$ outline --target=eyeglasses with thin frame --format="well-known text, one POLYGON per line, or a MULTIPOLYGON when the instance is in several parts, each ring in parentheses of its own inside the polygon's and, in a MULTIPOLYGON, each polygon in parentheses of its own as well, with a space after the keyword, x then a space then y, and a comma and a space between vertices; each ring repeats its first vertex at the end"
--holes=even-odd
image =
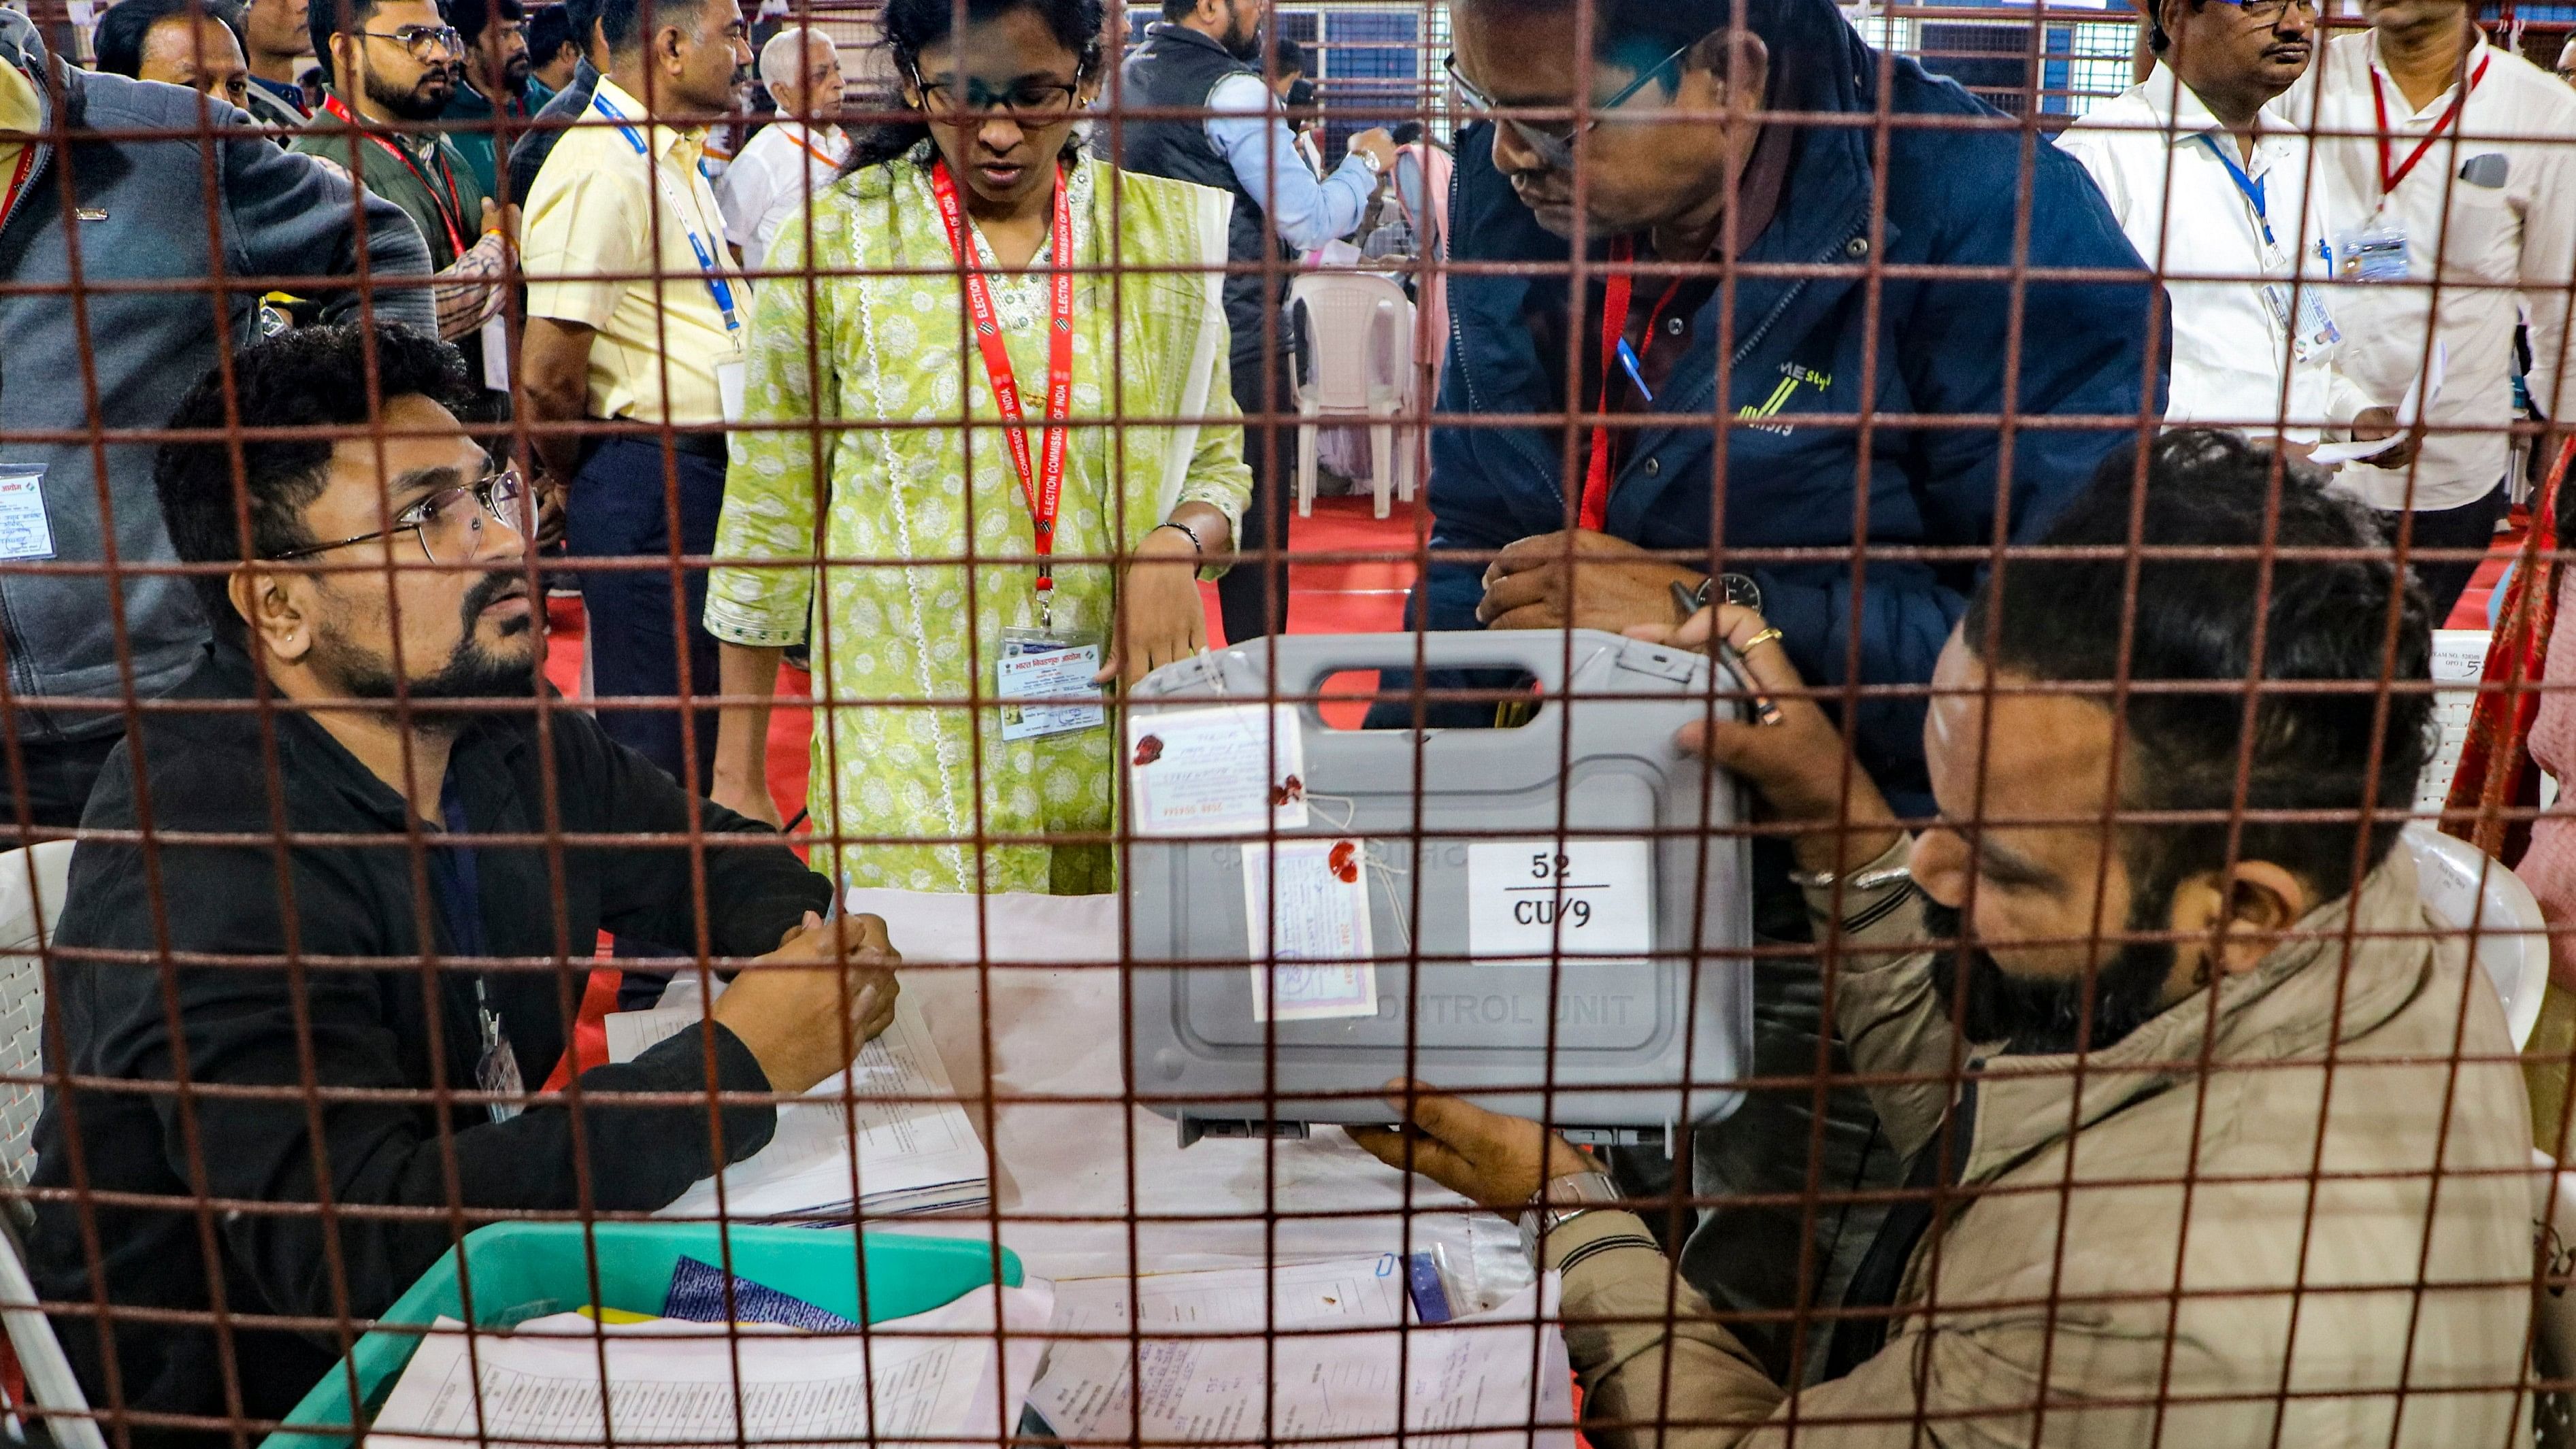
POLYGON ((1018 122, 1045 124, 1073 113, 1080 95, 1080 82, 1021 82, 1002 95, 984 89, 981 81, 969 80, 961 97, 955 84, 926 82, 915 67, 910 71, 914 87, 922 98, 923 109, 937 116, 958 119, 1000 111, 1018 122))
POLYGON ((2236 3, 2245 19, 2257 25, 2270 26, 2275 24, 2294 6, 2302 13, 2312 18, 2322 10, 2319 0, 2222 0, 2222 3, 2236 3))
POLYGON ((1502 107, 1458 70, 1454 52, 1443 60, 1450 82, 1461 92, 1471 110, 1493 115, 1503 124, 1511 126, 1551 170, 1567 170, 1573 168, 1575 136, 1602 124, 1602 113, 1620 107, 1671 68, 1700 43, 1696 41, 1684 45, 1641 73, 1611 97, 1590 105, 1592 115, 1579 126, 1570 118, 1560 123, 1543 123, 1501 116, 1502 107))
POLYGON ((387 529, 269 554, 267 561, 291 561, 408 532, 415 534, 429 563, 454 564, 471 561, 479 553, 488 523, 499 522, 524 538, 530 530, 525 510, 528 489, 516 468, 506 468, 478 480, 433 492, 396 513, 387 529))
POLYGON ((462 57, 466 48, 460 32, 451 26, 407 25, 390 32, 362 30, 361 35, 398 41, 415 59, 426 61, 442 55, 462 57))

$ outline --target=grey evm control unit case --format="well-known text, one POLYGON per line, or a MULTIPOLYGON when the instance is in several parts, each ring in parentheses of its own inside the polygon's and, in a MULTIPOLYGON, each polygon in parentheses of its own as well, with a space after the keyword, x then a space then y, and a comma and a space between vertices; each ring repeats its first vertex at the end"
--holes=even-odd
MULTIPOLYGON (((1125 883, 1130 909, 1132 1086, 1142 1104, 1178 1121, 1184 1145, 1204 1136, 1304 1135, 1308 1124, 1387 1122, 1380 1084, 1406 1073, 1499 1111, 1551 1121, 1579 1141, 1672 1147, 1677 1127, 1731 1114, 1751 1062, 1750 859, 1736 783, 1675 746, 1675 732, 1690 721, 1739 718, 1742 687, 1702 655, 1589 630, 1277 637, 1159 668, 1129 696, 1137 730, 1157 711, 1314 696, 1330 675, 1349 670, 1520 669, 1536 680, 1536 712, 1518 728, 1342 730, 1328 727, 1312 703, 1299 706, 1309 823, 1280 837, 1320 836, 1364 842, 1377 1014, 1316 1020, 1255 1020, 1252 946, 1240 838, 1135 838, 1125 883), (1570 922, 1551 928, 1540 959, 1471 957, 1471 856, 1486 847, 1481 888, 1492 901, 1497 866, 1543 865, 1566 844, 1597 843, 1650 874, 1615 899, 1652 904, 1649 952, 1578 952, 1570 922)), ((1521 914, 1583 916, 1586 879, 1550 883, 1521 914)), ((1630 919, 1629 942, 1648 933, 1630 919)))

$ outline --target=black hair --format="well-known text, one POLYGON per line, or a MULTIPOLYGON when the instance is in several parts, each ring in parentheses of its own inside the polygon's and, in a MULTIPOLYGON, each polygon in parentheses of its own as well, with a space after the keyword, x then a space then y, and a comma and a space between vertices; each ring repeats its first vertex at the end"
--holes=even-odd
POLYGON ((495 18, 509 22, 522 22, 525 16, 521 0, 444 0, 448 22, 455 27, 469 46, 478 43, 481 36, 495 18))
POLYGON ((102 13, 92 33, 96 70, 131 78, 139 77, 142 54, 150 29, 164 21, 202 14, 222 22, 248 54, 244 18, 240 7, 225 0, 122 0, 102 13))
POLYGON ((612 56, 628 54, 645 39, 645 18, 648 8, 655 27, 696 20, 703 0, 600 0, 599 25, 605 46, 612 56))
MULTIPOLYGON (((1824 74, 1848 60, 1857 63, 1859 41, 1834 5, 1824 0, 1474 0, 1475 4, 1497 13, 1564 17, 1570 23, 1580 7, 1591 8, 1593 58, 1635 71, 1664 66, 1654 79, 1667 97, 1677 92, 1681 67, 1664 65, 1666 59, 1712 35, 1737 27, 1754 32, 1767 43, 1771 78, 1769 105, 1776 109, 1805 109, 1809 70, 1824 74)), ((1459 13, 1452 26, 1477 23, 1459 13)))
POLYGON ((1400 146, 1412 145, 1422 141, 1426 133, 1426 128, 1421 121, 1405 121, 1397 124, 1390 132, 1390 138, 1395 145, 1400 146))
POLYGON ((526 34, 532 66, 541 66, 551 63, 565 45, 573 45, 577 52, 586 55, 587 49, 584 38, 576 35, 569 3, 544 6, 528 18, 526 34))
POLYGON ((1164 20, 1169 23, 1179 23, 1190 17, 1196 10, 1197 0, 1161 0, 1160 9, 1164 20))
MULTIPOLYGON (((2125 559, 2035 557, 2012 560, 1970 601, 1961 641, 1993 669, 2047 682, 2114 681, 2127 617, 2130 681, 2208 683, 2209 689, 2133 692, 2118 702, 2123 722, 2122 809, 2163 812, 2225 812, 2236 803, 2240 754, 2244 754, 2246 812, 2334 812, 2342 818, 2323 822, 2244 819, 2235 855, 2291 869, 2323 900, 2348 893, 2361 870, 2376 868, 2400 827, 2359 812, 2407 808, 2429 751, 2430 694, 2386 690, 2384 683, 2430 677, 2431 620, 2424 592, 2394 567, 2380 520, 2362 504, 2330 495, 2319 477, 2230 432, 2192 428, 2166 433, 2148 447, 2142 484, 2134 447, 2119 449, 2038 542, 2044 546, 2129 549, 2133 534, 2147 548, 2207 550, 2206 555, 2138 559, 2133 603, 2125 559), (2349 692, 2261 691, 2246 738, 2244 700, 2258 630, 2263 638, 2261 681, 2377 685, 2385 695, 2385 735, 2378 734, 2374 698, 2349 692), (2342 557, 2274 557, 2266 583, 2260 553, 2267 541, 2282 552, 2338 550, 2342 557), (2398 611, 2392 658, 2388 633, 2392 595, 2398 611)), ((2123 826, 2122 846, 2136 889, 2152 891, 2227 865, 2228 823, 2123 826)))
MULTIPOLYGON (((2135 0, 2143 13, 2149 47, 2152 54, 2161 56, 2170 48, 2171 38, 2160 22, 2163 0, 2135 0)), ((2192 0, 2192 8, 2195 14, 2204 8, 2208 0, 2192 0)))
POLYGON ((1275 38, 1272 49, 1272 61, 1275 76, 1304 75, 1309 73, 1303 46, 1292 38, 1283 35, 1275 38))
MULTIPOLYGON (((375 422, 364 385, 370 346, 381 398, 425 397, 466 418, 479 402, 459 351, 425 332, 389 322, 372 329, 350 323, 294 329, 239 350, 231 362, 238 424, 247 429, 334 427, 355 430, 375 422)), ((165 524, 178 560, 191 563, 236 563, 242 556, 232 449, 222 437, 230 423, 221 367, 202 378, 181 401, 168 427, 215 436, 161 443, 155 459, 154 482, 165 524)), ((326 438, 298 437, 241 441, 241 496, 248 508, 252 553, 263 558, 311 544, 301 515, 324 488, 334 444, 326 438)), ((239 644, 247 641, 247 627, 230 602, 226 576, 212 573, 191 576, 217 637, 239 644)))
POLYGON ((560 7, 570 25, 572 37, 585 59, 589 59, 601 18, 602 0, 564 0, 560 7))
POLYGON ((329 41, 335 34, 361 32, 380 8, 384 0, 310 0, 308 12, 308 33, 318 65, 324 72, 327 83, 339 83, 329 41))
MULTIPOLYGON (((968 24, 988 22, 1025 8, 1042 18, 1051 36, 1079 58, 1078 74, 1088 80, 1101 64, 1100 36, 1103 19, 1102 0, 889 0, 882 13, 885 43, 899 82, 913 78, 921 51, 948 39, 961 8, 968 24)), ((903 159, 931 137, 927 124, 917 118, 874 124, 857 137, 839 174, 845 177, 865 168, 903 159)), ((1066 148, 1067 160, 1077 159, 1078 145, 1069 137, 1066 148)))

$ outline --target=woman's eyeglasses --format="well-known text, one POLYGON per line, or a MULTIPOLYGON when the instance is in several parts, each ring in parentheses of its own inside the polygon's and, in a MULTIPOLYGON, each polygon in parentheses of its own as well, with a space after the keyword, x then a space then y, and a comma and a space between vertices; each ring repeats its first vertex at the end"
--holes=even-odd
POLYGON ((924 82, 916 68, 912 74, 913 85, 921 97, 924 110, 936 117, 960 119, 999 112, 1025 124, 1043 124, 1062 119, 1076 108, 1080 93, 1080 82, 1023 81, 999 92, 971 79, 961 84, 924 82))
POLYGON ((467 563, 478 555, 488 524, 498 521, 523 537, 531 530, 526 511, 527 487, 515 468, 504 469, 471 483, 438 490, 399 511, 387 529, 266 555, 269 561, 289 561, 409 532, 415 533, 428 560, 435 564, 467 563))
POLYGON ((1458 70, 1454 53, 1443 60, 1447 76, 1473 111, 1494 115, 1500 123, 1511 127, 1551 170, 1570 170, 1574 163, 1574 146, 1577 135, 1600 125, 1603 118, 1599 113, 1617 109, 1674 66, 1699 43, 1686 44, 1647 69, 1609 98, 1594 103, 1589 109, 1594 113, 1579 125, 1571 118, 1553 123, 1526 120, 1498 115, 1504 108, 1458 70))

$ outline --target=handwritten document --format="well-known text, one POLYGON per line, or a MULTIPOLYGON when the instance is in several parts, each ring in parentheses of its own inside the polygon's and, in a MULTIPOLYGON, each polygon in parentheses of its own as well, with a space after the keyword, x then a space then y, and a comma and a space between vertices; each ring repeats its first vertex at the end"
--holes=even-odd
POLYGON ((538 1318, 508 1333, 484 1332, 469 1341, 456 1321, 442 1318, 406 1367, 368 1438, 372 1446, 423 1449, 451 1436, 497 1445, 634 1442, 760 1443, 789 1442, 843 1444, 873 1440, 998 1440, 1002 1423, 1015 1424, 1046 1343, 1041 1335, 1052 1314, 1051 1286, 1033 1279, 1023 1289, 980 1289, 939 1310, 879 1325, 863 1335, 812 1335, 765 1327, 722 1328, 667 1320, 604 1326, 574 1313, 538 1318), (993 1335, 997 1308, 1004 1334, 993 1335))

